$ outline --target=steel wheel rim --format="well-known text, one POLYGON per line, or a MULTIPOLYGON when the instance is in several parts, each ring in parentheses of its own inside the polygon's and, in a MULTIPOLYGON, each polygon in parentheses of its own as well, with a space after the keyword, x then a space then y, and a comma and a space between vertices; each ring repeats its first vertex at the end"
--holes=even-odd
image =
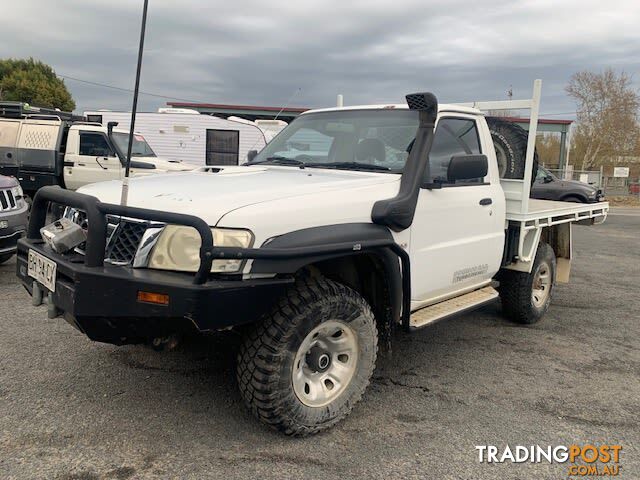
POLYGON ((538 267, 533 278, 532 293, 532 302, 537 308, 544 306, 549 296, 551 288, 551 271, 549 265, 546 263, 541 263, 538 267))
POLYGON ((298 350, 295 357, 292 372, 292 381, 295 394, 304 405, 311 407, 323 407, 335 400, 349 385, 356 371, 358 360, 358 343, 357 336, 351 327, 341 321, 329 320, 316 327, 305 337, 298 350))

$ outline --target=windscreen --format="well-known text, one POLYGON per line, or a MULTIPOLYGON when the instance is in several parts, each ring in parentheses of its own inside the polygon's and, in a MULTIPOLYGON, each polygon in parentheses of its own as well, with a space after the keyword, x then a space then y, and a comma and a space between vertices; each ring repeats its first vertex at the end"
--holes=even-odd
POLYGON ((375 110, 343 110, 308 114, 298 117, 276 137, 255 157, 251 163, 257 163, 285 159, 298 161, 308 165, 353 162, 354 165, 372 165, 393 173, 401 173, 408 158, 408 153, 418 127, 418 112, 409 110, 377 109, 375 110))
MULTIPOLYGON (((138 134, 134 134, 132 146, 132 151, 131 155, 137 157, 156 157, 156 155, 144 138, 144 137, 138 134)), ((129 134, 116 132, 112 132, 112 139, 119 151, 126 155, 128 148, 129 134)))

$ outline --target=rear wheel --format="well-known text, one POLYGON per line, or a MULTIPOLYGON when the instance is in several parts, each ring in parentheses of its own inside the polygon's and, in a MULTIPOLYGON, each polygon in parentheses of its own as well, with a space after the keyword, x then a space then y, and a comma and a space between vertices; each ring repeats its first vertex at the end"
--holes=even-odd
POLYGON ((541 242, 538 247, 531 273, 504 270, 501 274, 499 289, 504 315, 511 320, 518 323, 531 324, 538 322, 545 314, 550 304, 555 283, 556 265, 555 253, 550 245, 541 242))
MULTIPOLYGON (((523 179, 526 160, 528 133, 520 126, 508 121, 494 117, 487 117, 487 121, 494 145, 498 166, 500 178, 515 179, 523 179)), ((538 166, 538 155, 534 150, 534 158, 531 181, 533 183, 537 174, 538 166)))
POLYGON ((249 409, 263 422, 288 435, 305 436, 329 428, 345 417, 359 400, 367 387, 374 369, 377 351, 377 332, 374 316, 368 304, 358 293, 339 283, 322 278, 314 279, 308 278, 299 281, 281 300, 273 313, 247 334, 239 352, 237 374, 240 391, 249 409))

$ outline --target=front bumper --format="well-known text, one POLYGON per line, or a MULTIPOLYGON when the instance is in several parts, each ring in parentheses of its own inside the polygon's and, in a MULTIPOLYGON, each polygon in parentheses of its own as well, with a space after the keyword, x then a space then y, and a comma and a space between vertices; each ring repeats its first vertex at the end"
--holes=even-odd
POLYGON ((4 212, 0 213, 0 237, 0 255, 15 253, 18 240, 24 236, 26 231, 27 217, 27 205, 18 210, 4 212))
MULTIPOLYGON (((381 248, 389 248, 401 258, 403 272, 409 272, 409 258, 405 251, 390 238, 379 238, 286 248, 239 248, 214 245, 211 227, 200 218, 190 215, 103 203, 94 197, 53 187, 42 187, 34 197, 26 239, 18 241, 17 276, 32 294, 35 285, 38 293, 43 289, 28 276, 28 255, 30 249, 57 263, 55 292, 47 292, 50 316, 60 314, 93 340, 116 344, 137 343, 185 330, 212 331, 252 322, 271 309, 289 286, 295 282, 293 275, 245 280, 237 276, 213 276, 210 272, 214 259, 258 259, 262 260, 319 259, 364 252, 381 248), (199 268, 195 274, 139 269, 105 262, 107 215, 191 227, 199 233, 201 240, 199 268), (40 238, 40 228, 44 226, 49 203, 72 207, 85 213, 88 227, 83 256, 76 253, 59 254, 50 249, 40 238), (167 295, 167 305, 144 303, 139 300, 139 292, 167 295)), ((411 304, 407 274, 403 279, 406 294, 403 299, 403 321, 407 322, 411 304)))
POLYGON ((593 198, 588 198, 588 202, 586 203, 599 203, 605 201, 605 196, 603 192, 599 189, 593 198))
POLYGON ((50 301, 64 318, 94 341, 116 344, 143 343, 155 338, 186 331, 213 331, 256 321, 264 312, 268 312, 293 279, 227 280, 211 280, 201 285, 193 284, 193 275, 117 266, 88 267, 84 265, 82 256, 75 254, 57 254, 41 241, 24 239, 18 244, 17 275, 27 290, 32 293, 34 279, 28 276, 28 250, 33 250, 57 263, 56 292, 48 292, 50 301), (141 302, 137 298, 140 291, 163 294, 169 297, 168 306, 141 302))

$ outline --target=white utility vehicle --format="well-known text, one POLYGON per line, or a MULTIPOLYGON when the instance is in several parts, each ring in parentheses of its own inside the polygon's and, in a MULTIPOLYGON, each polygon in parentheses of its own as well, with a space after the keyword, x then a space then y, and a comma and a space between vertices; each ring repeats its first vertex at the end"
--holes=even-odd
MULTIPOLYGON (((0 174, 17 177, 26 195, 32 197, 41 186, 55 185, 74 190, 91 183, 123 178, 129 135, 128 130, 115 128, 116 122, 104 127, 98 123, 85 122, 84 118, 56 110, 35 107, 19 102, 0 102, 0 174)), ((141 135, 135 134, 132 149, 131 175, 135 176, 172 171, 190 170, 195 167, 177 161, 158 158, 141 135)))
POLYGON ((116 344, 146 342, 161 345, 188 331, 207 332, 235 329, 245 337, 238 356, 237 376, 242 396, 257 418, 288 435, 307 435, 328 428, 346 416, 365 391, 374 369, 379 344, 386 345, 396 326, 410 331, 499 299, 507 318, 525 325, 539 321, 549 307, 555 282, 568 282, 571 259, 571 224, 603 222, 608 212, 608 203, 578 204, 529 199, 541 82, 536 80, 531 100, 477 103, 470 105, 439 105, 432 93, 407 95, 407 105, 384 105, 314 110, 299 116, 246 166, 204 168, 193 172, 131 180, 128 206, 119 206, 121 182, 100 183, 81 189, 82 194, 46 187, 36 196, 27 238, 19 242, 17 273, 37 305, 47 297, 50 316, 62 315, 91 339, 116 344), (482 109, 531 109, 530 133, 493 122, 491 131, 482 109), (48 201, 67 205, 66 219, 46 228, 47 242, 40 239, 48 201), (66 241, 88 222, 86 240, 66 241))

